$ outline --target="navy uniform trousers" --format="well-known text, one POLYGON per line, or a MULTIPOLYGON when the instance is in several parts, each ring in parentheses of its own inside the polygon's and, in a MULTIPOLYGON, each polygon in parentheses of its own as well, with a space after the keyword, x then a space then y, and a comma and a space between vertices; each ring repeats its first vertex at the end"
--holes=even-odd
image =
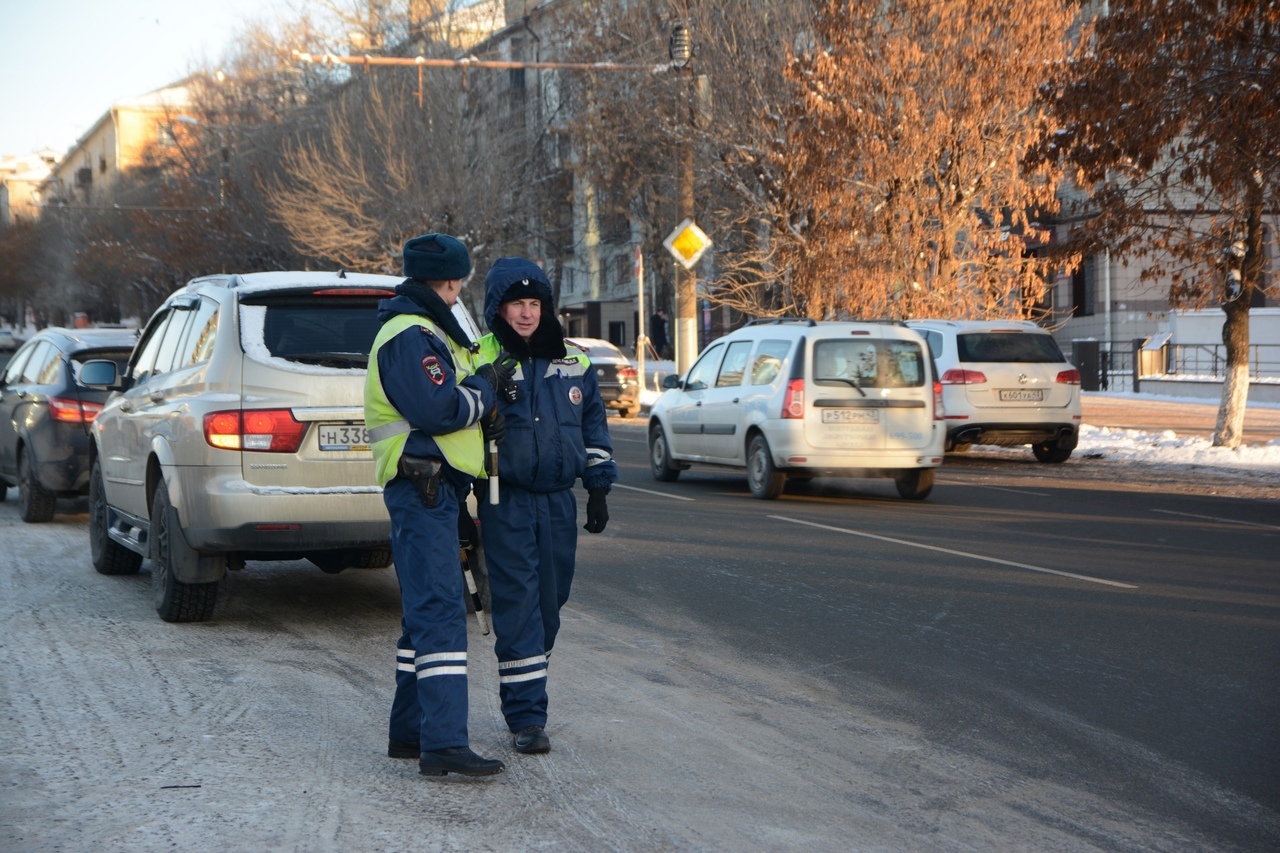
POLYGON ((390 718, 389 739, 419 744, 422 752, 468 745, 467 643, 466 618, 458 537, 458 493, 449 483, 441 481, 437 506, 427 509, 417 489, 407 479, 397 476, 386 485, 383 495, 392 523, 391 543, 403 606, 402 633, 397 650, 396 691, 390 718))
POLYGON ((489 581, 502 710, 509 729, 513 733, 530 726, 545 726, 547 719, 547 656, 553 647, 560 625, 559 611, 569 597, 574 572, 577 541, 577 504, 572 488, 551 492, 532 492, 500 483, 500 505, 489 505, 487 493, 478 494, 478 511, 489 581))

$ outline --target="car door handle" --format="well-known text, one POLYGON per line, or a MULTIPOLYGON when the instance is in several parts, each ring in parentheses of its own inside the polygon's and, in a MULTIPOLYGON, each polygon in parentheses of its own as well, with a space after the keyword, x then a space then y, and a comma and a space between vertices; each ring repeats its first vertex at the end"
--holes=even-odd
POLYGON ((131 403, 125 401, 120 403, 119 407, 120 411, 128 413, 133 411, 133 407, 131 403))
POLYGON ((165 401, 165 397, 164 392, 156 391, 149 394, 149 399, 154 403, 161 403, 165 401))
POLYGON ((740 399, 736 397, 732 399, 732 403, 734 404, 738 404, 740 399))
POLYGON ((696 404, 696 407, 700 407, 703 405, 702 401, 698 401, 696 404))

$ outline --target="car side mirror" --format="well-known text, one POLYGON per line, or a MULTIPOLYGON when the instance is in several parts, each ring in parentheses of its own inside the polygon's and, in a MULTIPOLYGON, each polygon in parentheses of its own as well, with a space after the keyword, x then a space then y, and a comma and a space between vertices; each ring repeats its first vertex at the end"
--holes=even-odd
POLYGON ((108 390, 122 390, 116 362, 110 360, 103 359, 86 361, 81 367, 79 379, 80 383, 86 386, 104 388, 108 390))
POLYGON ((663 389, 677 389, 681 388, 681 380, 679 376, 674 374, 669 374, 663 378, 662 385, 663 389))

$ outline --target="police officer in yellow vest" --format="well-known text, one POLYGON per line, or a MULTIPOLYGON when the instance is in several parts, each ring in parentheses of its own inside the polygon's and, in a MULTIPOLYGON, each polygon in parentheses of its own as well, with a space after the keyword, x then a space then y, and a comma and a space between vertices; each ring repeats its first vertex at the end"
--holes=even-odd
POLYGON ((381 326, 370 355, 365 392, 365 414, 378 476, 392 523, 391 542, 403 605, 402 634, 397 651, 396 692, 390 719, 388 755, 397 758, 418 758, 422 775, 487 776, 503 771, 503 762, 481 757, 470 750, 468 737, 467 642, 463 581, 458 548, 459 507, 475 477, 482 474, 485 441, 502 439, 503 425, 494 397, 509 384, 513 370, 500 364, 478 365, 473 344, 451 312, 463 282, 473 269, 469 253, 460 240, 444 234, 429 234, 406 241, 403 251, 406 280, 396 288, 396 296, 379 304, 381 326))

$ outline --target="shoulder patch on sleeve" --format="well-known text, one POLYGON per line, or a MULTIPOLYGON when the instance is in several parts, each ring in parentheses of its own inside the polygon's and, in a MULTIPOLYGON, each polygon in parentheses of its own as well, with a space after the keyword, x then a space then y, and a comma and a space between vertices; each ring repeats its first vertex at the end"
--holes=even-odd
POLYGON ((429 355, 422 359, 422 366, 427 377, 436 385, 443 385, 445 377, 444 369, 437 357, 433 355, 429 355))
POLYGON ((429 337, 435 337, 433 331, 428 327, 424 325, 419 325, 419 329, 429 337))

